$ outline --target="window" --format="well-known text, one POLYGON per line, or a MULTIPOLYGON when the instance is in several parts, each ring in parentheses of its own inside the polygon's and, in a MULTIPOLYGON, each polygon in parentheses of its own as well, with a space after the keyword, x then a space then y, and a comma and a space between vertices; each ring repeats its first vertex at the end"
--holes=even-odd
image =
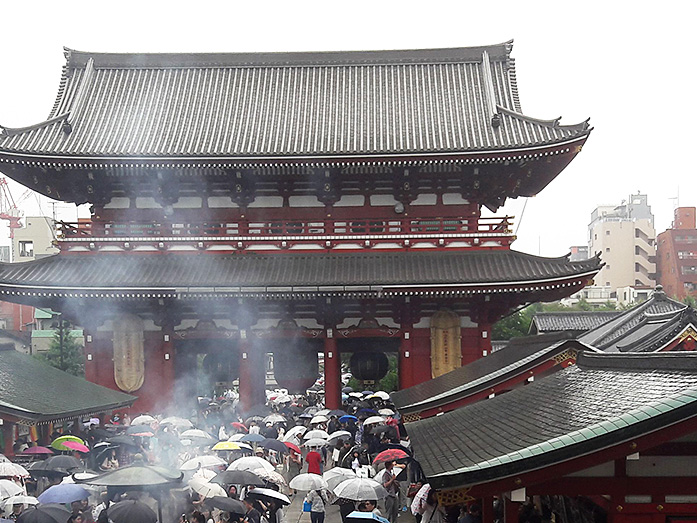
POLYGON ((33 241, 18 241, 19 251, 19 257, 33 257, 34 255, 33 241))
POLYGON ((610 231, 608 230, 604 232, 607 234, 605 235, 610 235, 610 231))
POLYGON ((605 252, 610 252, 610 248, 608 247, 606 247, 605 252))

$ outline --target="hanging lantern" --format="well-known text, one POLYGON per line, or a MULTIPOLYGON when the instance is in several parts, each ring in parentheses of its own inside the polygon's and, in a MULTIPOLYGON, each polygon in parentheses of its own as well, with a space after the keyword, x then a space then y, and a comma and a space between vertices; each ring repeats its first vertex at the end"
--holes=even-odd
POLYGON ((206 374, 215 382, 231 382, 239 377, 239 358, 237 352, 233 351, 215 351, 206 355, 202 363, 202 366, 206 374))
POLYGON ((377 381, 383 378, 387 373, 389 369, 389 362, 385 353, 381 352, 356 352, 351 356, 350 363, 351 372, 354 378, 363 381, 377 381))
POLYGON ((297 393, 304 392, 315 383, 319 375, 319 368, 316 347, 306 343, 294 343, 290 342, 285 348, 275 350, 273 362, 275 378, 279 386, 287 389, 291 393, 297 393))

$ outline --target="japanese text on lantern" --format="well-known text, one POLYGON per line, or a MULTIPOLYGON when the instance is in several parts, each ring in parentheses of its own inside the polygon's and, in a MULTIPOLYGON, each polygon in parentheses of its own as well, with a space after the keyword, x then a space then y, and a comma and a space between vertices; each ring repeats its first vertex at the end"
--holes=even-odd
POLYGON ((114 369, 114 376, 116 384, 120 389, 126 392, 132 392, 137 390, 143 385, 144 379, 144 327, 141 319, 133 315, 124 314, 119 316, 114 320, 113 327, 114 369))

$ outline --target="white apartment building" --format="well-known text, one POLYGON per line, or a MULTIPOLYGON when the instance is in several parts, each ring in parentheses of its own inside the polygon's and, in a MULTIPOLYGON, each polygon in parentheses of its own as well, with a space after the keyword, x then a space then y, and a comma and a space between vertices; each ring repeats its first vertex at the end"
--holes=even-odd
POLYGON ((12 241, 12 257, 14 262, 18 262, 29 261, 58 253, 58 249, 55 244, 55 228, 53 219, 48 217, 40 216, 36 217, 25 217, 23 227, 14 230, 14 237, 12 241))
POLYGON ((593 211, 588 229, 589 236, 588 241, 590 256, 599 252, 605 265, 597 275, 595 281, 596 286, 610 287, 616 293, 617 289, 629 287, 640 288, 655 288, 655 273, 656 237, 651 210, 645 194, 630 195, 629 200, 618 206, 600 205, 593 211))

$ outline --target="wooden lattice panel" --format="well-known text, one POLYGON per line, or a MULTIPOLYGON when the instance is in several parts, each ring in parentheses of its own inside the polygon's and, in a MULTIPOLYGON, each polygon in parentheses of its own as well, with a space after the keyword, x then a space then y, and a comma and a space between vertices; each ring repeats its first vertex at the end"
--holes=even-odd
POLYGON ((439 490, 436 494, 439 504, 443 506, 449 506, 462 504, 471 502, 476 499, 468 494, 472 487, 466 487, 464 488, 440 491, 439 490))

